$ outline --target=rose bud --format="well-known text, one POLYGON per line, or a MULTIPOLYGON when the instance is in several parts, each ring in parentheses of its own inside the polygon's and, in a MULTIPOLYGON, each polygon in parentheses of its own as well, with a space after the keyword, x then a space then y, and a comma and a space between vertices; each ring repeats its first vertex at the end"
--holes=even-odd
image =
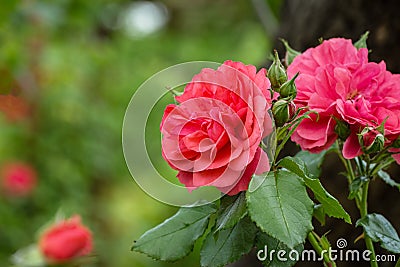
POLYGON ((377 130, 370 127, 365 127, 362 131, 358 136, 359 142, 364 152, 364 153, 369 154, 379 152, 383 149, 385 143, 385 139, 383 134, 378 131, 377 130))
POLYGON ((275 49, 274 54, 274 60, 269 69, 267 74, 269 81, 270 79, 272 89, 277 90, 286 82, 288 78, 287 77, 286 71, 279 58, 278 52, 275 49))
POLYGON ((36 177, 36 173, 34 169, 29 165, 25 163, 19 162, 11 162, 3 165, 1 172, 1 185, 2 189, 7 195, 20 197, 25 196, 31 193, 35 187, 37 178, 36 177))
POLYGON ((294 116, 296 111, 296 107, 292 102, 288 102, 287 100, 280 99, 273 104, 272 108, 272 112, 274 116, 275 122, 275 124, 279 127, 283 126, 286 122, 287 122, 294 116))
POLYGON ((287 81, 280 87, 279 92, 281 98, 288 98, 292 100, 296 97, 297 93, 297 91, 296 86, 294 82, 297 77, 298 77, 299 73, 296 73, 296 74, 291 80, 287 81))
POLYGON ((88 228, 81 224, 80 216, 76 215, 68 219, 57 223, 49 227, 41 236, 39 242, 39 248, 48 263, 55 264, 67 262, 82 256, 88 255, 92 250, 92 236, 90 231, 88 228))
POLYGON ((334 130, 336 134, 337 134, 340 139, 344 141, 345 140, 349 137, 351 132, 349 124, 343 121, 336 118, 336 117, 332 117, 335 119, 336 123, 334 130))

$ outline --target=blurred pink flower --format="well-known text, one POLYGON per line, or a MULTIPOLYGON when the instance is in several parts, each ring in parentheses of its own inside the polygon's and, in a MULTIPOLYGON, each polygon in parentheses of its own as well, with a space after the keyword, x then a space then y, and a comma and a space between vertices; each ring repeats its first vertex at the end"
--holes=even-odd
POLYGON ((2 166, 1 173, 1 186, 3 191, 8 195, 18 197, 25 196, 31 193, 35 187, 37 182, 37 178, 35 170, 27 163, 19 162, 10 162, 6 163, 2 166))
POLYGON ((175 99, 181 104, 167 106, 162 121, 160 128, 163 135, 162 144, 162 155, 171 167, 179 171, 177 177, 190 191, 201 186, 214 186, 224 193, 234 195, 247 189, 252 175, 264 172, 269 169, 269 161, 266 153, 259 148, 259 144, 264 137, 271 133, 273 124, 268 113, 271 103, 269 90, 270 84, 266 76, 266 69, 261 69, 258 73, 254 66, 237 62, 227 61, 216 70, 210 69, 204 69, 196 75, 186 87, 183 94, 175 99))

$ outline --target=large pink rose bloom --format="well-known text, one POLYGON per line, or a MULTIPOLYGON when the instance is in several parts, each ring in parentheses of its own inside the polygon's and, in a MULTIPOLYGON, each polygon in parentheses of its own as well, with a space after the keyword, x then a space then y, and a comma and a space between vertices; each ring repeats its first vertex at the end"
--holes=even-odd
POLYGON ((336 122, 334 118, 344 121, 350 125, 351 134, 344 143, 343 154, 345 158, 354 158, 362 153, 357 134, 366 126, 378 127, 386 118, 385 129, 385 136, 394 137, 400 133, 400 122, 399 118, 400 112, 399 98, 396 94, 399 89, 399 77, 388 72, 384 62, 379 63, 368 62, 368 52, 366 48, 356 49, 350 40, 339 38, 335 38, 325 41, 317 47, 309 49, 301 55, 297 56, 288 68, 288 77, 293 77, 296 73, 301 72, 296 82, 298 92, 295 102, 299 107, 307 107, 311 110, 318 112, 319 116, 312 114, 310 119, 305 119, 299 126, 293 135, 292 140, 300 145, 302 149, 317 153, 330 147, 337 138, 335 131, 336 122))
POLYGON ((268 112, 271 102, 268 89, 270 85, 264 68, 257 72, 255 67, 238 62, 227 61, 216 70, 206 68, 196 75, 186 87, 183 94, 175 99, 181 104, 167 106, 160 127, 163 136, 162 141, 162 155, 172 168, 178 170, 178 178, 190 191, 201 186, 216 186, 221 192, 233 195, 246 190, 253 174, 260 174, 269 170, 269 161, 267 155, 259 146, 262 139, 271 133, 273 125, 268 112))

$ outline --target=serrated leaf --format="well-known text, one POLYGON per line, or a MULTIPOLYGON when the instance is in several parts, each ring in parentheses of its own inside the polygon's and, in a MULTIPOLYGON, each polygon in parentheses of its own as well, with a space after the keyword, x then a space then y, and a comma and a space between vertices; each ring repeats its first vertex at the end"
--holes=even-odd
POLYGON ((133 245, 132 250, 146 254, 154 259, 168 261, 174 261, 182 258, 192 251, 195 241, 202 236, 207 228, 210 216, 216 211, 215 205, 211 203, 203 206, 191 207, 183 207, 173 216, 154 228, 149 230, 140 237, 133 245), (170 245, 172 244, 179 244, 177 245, 170 245))
POLYGON ((319 177, 321 173, 321 166, 324 160, 326 153, 330 151, 329 149, 325 150, 318 154, 314 154, 304 150, 297 153, 294 158, 298 158, 302 160, 305 164, 309 173, 316 177, 319 177))
POLYGON ((305 162, 298 158, 294 158, 289 156, 282 159, 278 164, 280 166, 285 168, 294 173, 300 177, 304 180, 306 186, 311 189, 314 194, 315 198, 322 204, 323 210, 328 216, 343 219, 347 222, 351 224, 351 220, 350 216, 344 209, 337 199, 330 194, 322 185, 320 180, 315 178, 312 174, 310 174, 305 162))
POLYGON ((300 158, 293 157, 287 156, 279 161, 277 165, 286 169, 290 171, 298 176, 302 178, 307 178, 312 176, 312 174, 310 174, 304 161, 300 158))
POLYGON ((297 259, 301 259, 301 254, 304 249, 303 244, 300 244, 291 249, 283 243, 276 239, 264 233, 259 232, 256 239, 257 255, 258 259, 262 261, 263 265, 269 267, 290 267, 294 265, 297 261, 297 259), (282 254, 284 253, 284 255, 278 255, 277 251, 286 251, 284 252, 279 252, 282 254), (271 255, 272 250, 276 251, 271 255), (298 255, 293 251, 297 251, 298 255))
POLYGON ((368 38, 369 32, 370 31, 366 31, 360 38, 359 40, 354 43, 354 47, 356 47, 358 49, 363 48, 367 48, 367 44, 366 42, 368 38))
POLYGON ((243 192, 235 196, 229 196, 227 195, 222 198, 221 201, 218 217, 216 223, 216 228, 215 232, 224 229, 231 228, 241 219, 247 214, 247 211, 245 195, 243 192))
POLYGON ((284 243, 289 247, 292 248, 299 244, 304 242, 308 232, 313 229, 312 222, 313 203, 307 194, 305 186, 302 180, 295 174, 286 170, 278 170, 269 173, 260 186, 254 191, 247 191, 247 196, 248 211, 253 221, 260 227, 262 231, 284 243))
POLYGON ((382 170, 381 169, 378 173, 378 175, 384 182, 393 187, 396 187, 400 192, 400 183, 398 183, 392 179, 388 173, 382 170))
POLYGON ((356 222, 356 226, 362 226, 366 234, 375 242, 379 242, 381 246, 391 252, 396 253, 400 253, 400 239, 396 231, 389 221, 382 215, 373 213, 374 214, 369 214, 364 217, 360 219, 356 222))
POLYGON ((313 192, 315 197, 323 206, 323 210, 328 216, 343 219, 347 223, 351 224, 351 220, 350 216, 344 209, 337 199, 332 196, 322 185, 319 179, 314 179, 306 178, 305 183, 313 192))
POLYGON ((246 216, 230 229, 220 230, 217 238, 216 239, 210 231, 204 242, 201 253, 201 267, 217 267, 224 266, 237 260, 243 255, 249 253, 254 244, 255 237, 257 232, 257 228, 253 222, 246 216))

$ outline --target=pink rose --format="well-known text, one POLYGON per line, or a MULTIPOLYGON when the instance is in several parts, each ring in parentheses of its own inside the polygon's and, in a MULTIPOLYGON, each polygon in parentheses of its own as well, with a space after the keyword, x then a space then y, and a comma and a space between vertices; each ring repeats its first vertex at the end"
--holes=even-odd
POLYGON ((39 247, 47 262, 52 263, 63 263, 75 259, 75 258, 87 255, 92 252, 92 236, 90 231, 88 228, 81 224, 80 216, 76 215, 69 219, 64 220, 49 227, 41 236, 39 242, 39 247))
POLYGON ((175 99, 181 104, 167 106, 160 127, 163 136, 162 141, 162 155, 172 168, 178 170, 178 179, 190 190, 203 186, 216 186, 221 192, 233 195, 246 190, 253 174, 259 174, 269 170, 269 161, 267 155, 259 146, 262 139, 271 133, 273 125, 268 112, 271 101, 268 89, 270 85, 264 68, 257 72, 255 67, 238 62, 227 61, 216 70, 206 68, 196 75, 186 87, 183 94, 175 99))
POLYGON ((19 162, 11 162, 3 165, 1 171, 1 186, 3 190, 7 195, 19 197, 29 195, 35 187, 37 182, 36 173, 34 169, 29 165, 25 163, 19 162))
POLYGON ((394 139, 400 132, 400 98, 398 94, 400 87, 399 78, 387 71, 384 62, 379 63, 368 62, 368 49, 362 48, 357 50, 350 40, 336 38, 325 41, 315 48, 309 49, 302 54, 296 57, 288 69, 289 78, 300 72, 299 76, 296 81, 298 91, 295 103, 300 107, 306 107, 319 113, 319 120, 316 115, 309 119, 305 119, 299 126, 293 135, 292 140, 300 145, 302 149, 317 153, 328 148, 338 138, 335 129, 336 122, 333 117, 350 124, 351 134, 344 143, 343 154, 344 158, 354 158, 362 153, 357 136, 365 126, 378 127, 386 118, 385 129, 385 136, 394 139))

